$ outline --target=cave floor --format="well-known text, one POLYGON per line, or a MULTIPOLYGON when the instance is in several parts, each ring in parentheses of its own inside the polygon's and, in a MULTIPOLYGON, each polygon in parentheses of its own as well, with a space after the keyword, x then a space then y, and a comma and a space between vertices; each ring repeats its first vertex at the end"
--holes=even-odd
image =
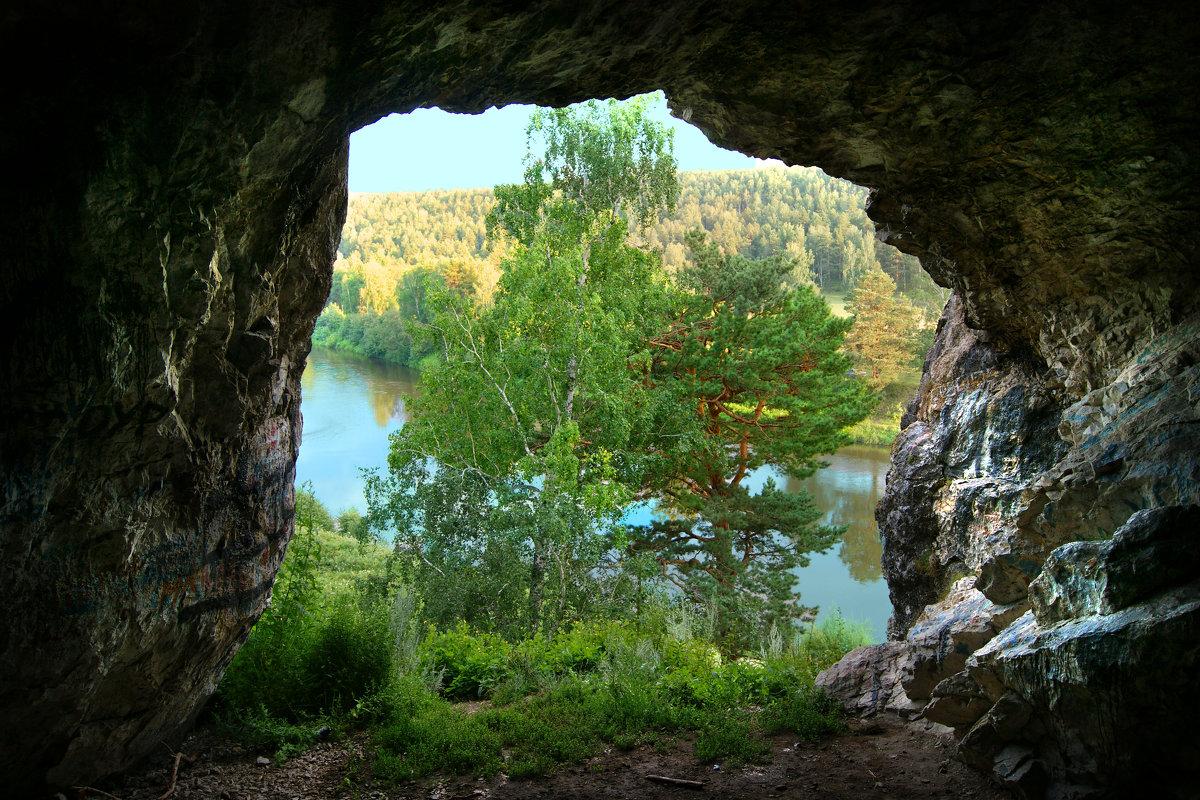
MULTIPOLYGON (((766 764, 716 768, 696 762, 690 740, 681 738, 668 748, 640 747, 630 751, 610 750, 583 763, 564 767, 547 777, 524 780, 437 777, 396 785, 373 780, 366 762, 367 738, 360 734, 339 742, 322 743, 283 764, 263 763, 263 754, 244 749, 206 728, 191 734, 181 750, 195 761, 181 761, 172 798, 204 800, 310 800, 334 798, 369 800, 451 800, 551 798, 820 798, 824 800, 869 800, 873 798, 977 798, 981 800, 1007 800, 1010 796, 955 759, 950 737, 930 734, 889 717, 863 723, 851 723, 850 733, 808 745, 784 734, 770 738, 772 757, 766 764), (647 774, 703 782, 699 790, 647 781, 647 774)), ((171 784, 172 757, 164 751, 118 782, 101 786, 109 797, 137 800, 162 797, 171 784)), ((100 799, 104 793, 88 791, 81 796, 100 799)))

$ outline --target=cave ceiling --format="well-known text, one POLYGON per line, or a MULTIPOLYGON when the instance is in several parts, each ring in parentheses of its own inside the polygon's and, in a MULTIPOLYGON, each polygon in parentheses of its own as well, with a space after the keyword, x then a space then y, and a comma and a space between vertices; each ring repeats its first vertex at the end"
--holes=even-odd
POLYGON ((0 702, 10 723, 0 735, 0 772, 21 786, 42 778, 60 786, 117 770, 192 718, 262 608, 291 530, 293 468, 300 438, 299 380, 345 214, 348 135, 386 114, 430 105, 466 113, 515 102, 549 105, 663 89, 675 110, 723 147, 822 169, 872 189, 870 214, 885 241, 913 254, 961 299, 963 323, 1005 358, 1022 362, 1061 407, 1102 389, 1165 336, 1190 337, 1196 317, 1197 24, 1186 4, 853 2, 840 4, 733 2, 344 3, 343 2, 15 3, 0 18, 5 73, 0 154, 8 172, 0 199, 0 312, 14 333, 4 340, 0 464, 6 489, 0 527, 0 588, 8 614, 0 644, 0 702))

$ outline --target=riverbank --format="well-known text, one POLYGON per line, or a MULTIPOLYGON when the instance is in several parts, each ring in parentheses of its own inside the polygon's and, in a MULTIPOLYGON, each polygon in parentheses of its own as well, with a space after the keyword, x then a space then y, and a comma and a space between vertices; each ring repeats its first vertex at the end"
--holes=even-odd
POLYGON ((869 418, 853 426, 849 431, 855 444, 890 449, 899 434, 899 423, 898 414, 884 418, 869 418))
MULTIPOLYGON (((350 508, 365 511, 360 468, 387 469, 388 435, 402 427, 407 414, 402 397, 420 392, 419 374, 414 370, 323 348, 313 348, 302 380, 304 429, 297 467, 297 486, 309 482, 318 498, 336 515, 350 508)), ((824 522, 848 526, 841 542, 825 554, 812 554, 809 566, 796 570, 799 603, 821 607, 822 616, 837 607, 846 619, 870 624, 875 642, 884 640, 891 604, 880 566, 881 550, 873 510, 883 488, 891 457, 888 448, 853 444, 824 459, 830 465, 804 481, 790 480, 764 469, 751 476, 750 487, 756 490, 771 476, 788 491, 808 490, 818 507, 828 512, 824 522)))
MULTIPOLYGON (((323 362, 351 360, 375 365, 380 371, 402 374, 405 380, 415 385, 418 380, 421 369, 431 367, 436 360, 435 354, 424 354, 411 363, 407 360, 397 357, 390 357, 376 346, 359 340, 358 344, 340 338, 319 327, 314 339, 313 358, 323 362)), ((887 408, 848 429, 854 444, 890 448, 899 433, 899 424, 903 404, 888 398, 882 405, 887 408)), ((411 353, 407 348, 402 348, 403 353, 411 353)))

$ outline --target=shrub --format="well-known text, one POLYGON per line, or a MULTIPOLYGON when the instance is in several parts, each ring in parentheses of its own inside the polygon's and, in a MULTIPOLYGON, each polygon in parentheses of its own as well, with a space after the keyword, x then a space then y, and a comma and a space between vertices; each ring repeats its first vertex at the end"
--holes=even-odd
POLYGON ((824 736, 839 733, 844 730, 840 707, 835 700, 823 692, 809 687, 803 687, 773 702, 764 709, 761 717, 764 730, 769 734, 785 730, 793 732, 802 740, 814 741, 824 736))
POLYGON ((489 777, 497 773, 502 766, 501 737, 487 726, 479 715, 470 715, 442 701, 435 701, 425 705, 414 715, 400 714, 378 733, 377 739, 378 749, 376 770, 381 776, 395 780, 407 780, 443 770, 460 774, 468 773, 489 777))
POLYGON ((494 687, 506 676, 509 646, 502 638, 488 634, 471 633, 463 621, 453 630, 442 632, 430 631, 421 647, 423 654, 435 670, 441 671, 443 691, 446 697, 456 699, 470 699, 488 696, 494 687))
POLYGON ((285 721, 272 716, 260 707, 254 711, 228 719, 223 726, 228 733, 234 736, 248 747, 273 752, 277 760, 282 761, 300 753, 313 744, 317 737, 318 726, 312 723, 298 724, 285 721))
POLYGON ((848 621, 836 611, 819 625, 815 626, 801 637, 793 649, 801 651, 814 667, 813 675, 831 665, 852 649, 871 643, 871 633, 868 624, 848 621))
POLYGON ((761 761, 769 749, 757 734, 751 722, 744 715, 736 714, 716 715, 699 733, 695 746, 695 754, 698 760, 707 763, 714 763, 727 760, 740 763, 761 761))
POLYGON ((375 606, 362 607, 351 599, 343 597, 333 603, 329 611, 316 627, 300 662, 300 679, 304 693, 303 709, 322 713, 339 713, 353 706, 362 699, 380 690, 390 678, 392 663, 391 637, 386 614, 375 606))

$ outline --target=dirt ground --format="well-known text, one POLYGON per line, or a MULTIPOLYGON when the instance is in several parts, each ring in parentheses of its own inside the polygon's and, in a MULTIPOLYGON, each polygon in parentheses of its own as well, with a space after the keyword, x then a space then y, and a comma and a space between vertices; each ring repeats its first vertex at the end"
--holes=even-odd
MULTIPOLYGON (((1010 796, 953 758, 951 741, 890 718, 852 724, 849 734, 807 745, 781 734, 771 739, 772 758, 767 764, 732 767, 698 763, 692 754, 692 741, 681 739, 668 748, 641 747, 627 752, 613 750, 543 778, 523 780, 434 777, 399 785, 380 784, 371 777, 366 758, 367 741, 363 734, 340 742, 324 742, 280 766, 263 753, 250 752, 206 729, 194 733, 181 749, 193 762, 181 758, 171 800, 305 800, 353 798, 361 800, 527 800, 533 798, 745 798, 820 798, 824 800, 871 800, 875 798, 974 798, 978 800, 1010 800, 1010 796), (702 782, 698 788, 654 782, 648 775, 702 782)), ((118 782, 77 794, 79 798, 158 799, 170 788, 174 759, 164 746, 162 755, 118 782)))

